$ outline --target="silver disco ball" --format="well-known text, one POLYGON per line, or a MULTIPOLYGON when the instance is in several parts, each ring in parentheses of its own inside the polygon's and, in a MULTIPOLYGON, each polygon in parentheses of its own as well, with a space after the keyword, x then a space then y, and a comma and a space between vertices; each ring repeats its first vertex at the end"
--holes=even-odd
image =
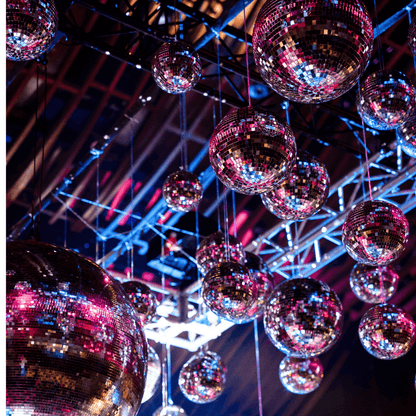
POLYGON ((302 358, 287 356, 281 361, 279 368, 279 377, 284 387, 291 392, 297 394, 306 394, 312 392, 318 388, 323 378, 323 366, 318 357, 302 358))
POLYGON ((182 212, 188 212, 196 208, 199 204, 202 198, 203 188, 197 176, 190 172, 184 170, 180 170, 169 175, 163 185, 163 196, 167 204, 172 210, 182 212))
POLYGON ((56 34, 58 26, 58 12, 55 4, 53 0, 48 0, 44 1, 38 0, 7 0, 6 5, 6 58, 10 60, 19 61, 25 61, 39 58, 44 53, 48 51, 56 34))
POLYGON ((274 290, 264 312, 264 327, 269 338, 276 347, 285 354, 297 357, 307 358, 321 354, 326 351, 334 344, 341 334, 343 319, 342 305, 336 293, 325 283, 308 278, 294 278, 280 283, 274 290))
POLYGON ((182 42, 176 41, 169 43, 164 43, 157 51, 152 60, 151 67, 153 78, 157 85, 163 90, 172 94, 179 94, 184 93, 192 89, 200 79, 202 67, 199 55, 192 47, 182 42))
POLYGON ((416 57, 416 15, 414 15, 409 26, 408 37, 408 43, 414 57, 416 57))
POLYGON ((260 257, 253 253, 249 252, 245 252, 246 259, 245 260, 245 265, 249 270, 254 278, 256 279, 257 285, 257 295, 253 304, 246 314, 247 320, 242 321, 242 323, 251 321, 263 315, 264 309, 274 288, 274 279, 267 265, 260 257))
POLYGON ((304 103, 319 103, 335 99, 352 88, 366 69, 371 56, 374 39, 371 18, 364 4, 359 0, 343 0, 335 1, 317 0, 307 3, 303 0, 266 0, 257 17, 253 31, 253 52, 258 71, 267 84, 279 94, 292 101, 304 103))
POLYGON ((405 122, 396 129, 396 134, 397 142, 401 147, 404 152, 411 157, 416 158, 416 110, 405 122))
POLYGON ((380 130, 392 130, 397 128, 406 121, 413 112, 415 108, 415 104, 416 90, 406 75, 394 70, 380 70, 367 77, 365 81, 361 84, 359 92, 356 97, 356 104, 358 112, 364 121, 369 127, 380 130))
POLYGON ((158 408, 153 414, 152 416, 187 416, 185 410, 180 407, 176 405, 166 405, 168 406, 158 408))
POLYGON ((7 242, 6 318, 7 340, 6 398, 8 414, 55 415, 86 415, 90 416, 119 415, 134 416, 138 412, 144 391, 147 368, 147 344, 137 312, 127 299, 120 284, 94 263, 76 252, 48 244, 35 241, 7 242))
POLYGON ((237 324, 244 322, 248 319, 247 314, 255 302, 257 294, 257 283, 247 268, 238 263, 232 262, 221 262, 211 268, 204 278, 202 286, 202 296, 205 303, 208 308, 219 317, 237 324))
POLYGON ((408 240, 409 230, 409 224, 406 217, 400 209, 393 204, 377 200, 372 201, 365 201, 358 204, 350 211, 343 225, 342 233, 342 241, 349 255, 358 262, 373 266, 381 266, 389 264, 401 255, 405 249, 408 240))
POLYGON ((137 311, 139 315, 142 327, 143 326, 150 322, 155 314, 158 303, 155 295, 147 285, 141 282, 135 281, 128 281, 121 284, 128 297, 137 311))
POLYGON ((202 240, 196 251, 196 261, 200 272, 204 275, 214 266, 221 262, 226 261, 227 251, 228 250, 230 261, 242 264, 244 264, 246 255, 242 243, 237 238, 232 235, 229 235, 228 246, 226 243, 225 234, 221 231, 217 231, 217 232, 206 237, 202 240))
POLYGON ((145 386, 142 402, 143 403, 147 401, 154 396, 155 392, 156 392, 160 385, 161 379, 161 364, 160 359, 158 355, 154 349, 149 345, 148 354, 148 369, 146 377, 145 386))
POLYGON ((383 303, 389 300, 395 293, 398 287, 399 277, 389 266, 374 267, 363 264, 357 263, 352 270, 350 274, 350 285, 353 292, 357 298, 366 303, 383 303))
POLYGON ((360 322, 358 331, 360 340, 363 346, 367 352, 379 359, 390 360, 396 359, 404 355, 410 350, 414 343, 416 338, 416 326, 411 316, 404 310, 389 304, 380 304, 374 306, 365 313, 360 322))
POLYGON ((296 154, 296 142, 292 131, 287 123, 278 116, 268 111, 249 107, 233 110, 219 122, 216 127, 210 140, 209 149, 209 156, 211 165, 216 175, 226 187, 243 194, 252 195, 268 191, 288 175, 295 160, 296 154))
POLYGON ((330 179, 327 171, 325 165, 312 155, 306 152, 299 151, 291 171, 285 180, 268 192, 261 194, 261 199, 265 207, 273 214, 282 219, 289 220, 303 220, 310 217, 319 211, 326 201, 329 191, 330 179))
POLYGON ((203 404, 212 402, 220 396, 224 390, 225 386, 227 369, 222 362, 220 356, 213 352, 208 351, 206 352, 200 352, 194 356, 184 364, 180 372, 178 381, 180 389, 187 399, 198 404, 203 404))

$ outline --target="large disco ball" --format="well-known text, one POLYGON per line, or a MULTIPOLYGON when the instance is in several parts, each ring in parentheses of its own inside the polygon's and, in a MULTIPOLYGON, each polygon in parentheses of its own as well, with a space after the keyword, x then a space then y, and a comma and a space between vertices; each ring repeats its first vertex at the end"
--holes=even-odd
POLYGON ((217 232, 206 237, 202 240, 196 251, 196 261, 200 272, 204 275, 214 266, 221 262, 227 261, 227 251, 228 253, 230 261, 242 264, 244 264, 246 255, 242 243, 237 238, 232 235, 228 234, 228 245, 226 242, 225 234, 221 231, 217 231, 217 232))
POLYGON ((202 296, 205 303, 209 309, 221 318, 225 319, 237 324, 247 321, 247 314, 255 302, 257 294, 257 283, 247 268, 238 263, 232 262, 221 262, 211 268, 204 278, 202 286, 202 296))
POLYGON ((365 313, 362 318, 359 325, 359 337, 362 344, 367 352, 379 359, 390 360, 398 358, 404 355, 410 350, 414 343, 416 338, 416 326, 411 316, 404 310, 389 304, 380 304, 374 306, 365 313))
POLYGON ((364 122, 372 128, 380 130, 392 130, 397 128, 406 121, 415 109, 415 103, 416 91, 407 76, 398 71, 392 70, 380 70, 369 75, 361 85, 356 97, 356 103, 357 109, 364 122))
POLYGON ((6 11, 6 58, 10 60, 19 61, 25 61, 38 58, 49 49, 56 34, 58 26, 58 12, 54 0, 7 0, 6 11))
POLYGON ((163 196, 167 204, 172 210, 182 212, 188 212, 196 208, 199 204, 202 198, 203 188, 197 176, 190 172, 184 170, 180 170, 169 175, 163 185, 163 196))
POLYGON ((406 217, 400 209, 394 205, 384 201, 375 200, 373 201, 365 201, 358 204, 350 211, 343 225, 342 241, 349 255, 358 262, 372 266, 383 265, 387 265, 399 257, 405 249, 408 240, 409 230, 409 224, 406 217))
POLYGON ((220 356, 213 352, 208 351, 206 352, 200 352, 194 356, 183 365, 179 375, 179 387, 186 398, 195 403, 202 404, 209 403, 215 400, 221 395, 224 390, 226 379, 226 368, 222 362, 220 356))
POLYGON ((161 380, 161 364, 160 359, 158 355, 154 349, 150 345, 148 348, 148 369, 146 377, 145 386, 142 402, 143 403, 147 401, 152 398, 158 388, 159 388, 161 380))
POLYGON ((408 35, 408 43, 414 57, 416 57, 416 15, 414 15, 409 26, 408 35))
POLYGON ((120 284, 94 263, 76 252, 44 243, 32 241, 7 242, 7 296, 6 300, 7 350, 7 411, 12 414, 55 415, 86 415, 90 416, 119 415, 134 416, 138 412, 144 391, 147 368, 147 342, 140 326, 140 320, 135 309, 127 299, 120 284))
POLYGON ((416 158, 416 110, 405 122, 396 129, 396 136, 398 144, 406 154, 412 157, 416 158))
POLYGON ((128 281, 121 284, 128 297, 137 311, 139 315, 142 327, 143 326, 150 322, 155 314, 158 303, 155 295, 149 287, 145 284, 141 282, 135 281, 128 281))
POLYGON ((329 191, 330 179, 327 171, 325 165, 312 155, 306 152, 298 152, 296 159, 291 171, 285 180, 268 192, 261 194, 261 199, 264 205, 268 210, 281 219, 290 220, 303 220, 310 217, 319 211, 326 201, 329 191))
POLYGON ((365 5, 359 0, 342 0, 336 1, 316 0, 312 3, 301 0, 267 0, 261 9, 256 20, 253 31, 253 53, 258 70, 267 84, 279 94, 292 101, 304 103, 319 103, 335 99, 352 88, 366 69, 371 56, 374 37, 371 20, 365 5))
POLYGON ((187 416, 185 411, 180 406, 174 405, 166 405, 168 406, 163 406, 159 408, 154 412, 152 416, 187 416))
POLYGON ((318 357, 302 358, 287 356, 281 361, 279 368, 279 377, 284 387, 291 392, 297 394, 306 394, 312 392, 318 388, 323 378, 323 366, 318 357))
POLYGON ((240 193, 250 195, 266 192, 286 177, 290 171, 296 156, 296 142, 292 131, 287 123, 278 116, 268 111, 249 107, 233 110, 219 122, 216 127, 210 140, 209 149, 209 156, 211 165, 215 173, 225 186, 240 193))
POLYGON ((292 356, 306 358, 321 354, 326 351, 334 344, 341 334, 343 319, 342 305, 336 293, 325 283, 308 278, 296 278, 281 282, 273 292, 264 312, 264 327, 269 338, 276 347, 284 353, 292 356))
POLYGON ((398 287, 399 277, 389 266, 384 266, 374 267, 363 264, 357 263, 352 270, 350 274, 350 285, 353 292, 361 301, 368 303, 383 303, 389 300, 395 293, 398 287))
POLYGON ((164 43, 157 51, 152 60, 151 67, 153 78, 158 86, 163 90, 169 93, 174 94, 184 93, 192 89, 197 83, 201 76, 201 71, 202 67, 199 55, 192 47, 182 42, 175 41, 171 43, 164 43))
POLYGON ((257 295, 252 306, 246 313, 246 319, 241 323, 250 321, 263 315, 264 309, 274 288, 274 279, 267 265, 260 257, 253 253, 249 252, 245 252, 246 257, 245 261, 245 265, 249 270, 254 278, 256 279, 257 285, 257 295))

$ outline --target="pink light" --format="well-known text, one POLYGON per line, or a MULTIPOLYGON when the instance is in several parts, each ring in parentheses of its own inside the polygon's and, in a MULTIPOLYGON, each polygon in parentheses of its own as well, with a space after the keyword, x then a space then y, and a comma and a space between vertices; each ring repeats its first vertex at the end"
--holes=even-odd
POLYGON ((245 246, 252 240, 253 236, 253 231, 250 229, 246 231, 241 240, 242 245, 245 246))
POLYGON ((132 210, 129 210, 127 214, 120 220, 118 224, 121 226, 125 225, 127 221, 132 213, 132 210))
POLYGON ((99 185, 102 186, 105 184, 111 175, 111 171, 106 171, 105 175, 104 176, 100 182, 99 185))
POLYGON ((145 211, 147 211, 156 203, 160 196, 162 192, 162 189, 158 187, 148 203, 145 208, 145 211))
POLYGON ((153 273, 145 271, 144 273, 143 271, 141 278, 146 281, 148 282, 152 281, 154 277, 155 277, 153 273))
POLYGON ((167 211, 157 222, 159 224, 163 224, 172 216, 172 212, 171 211, 167 211))
POLYGON ((235 231, 235 226, 237 231, 238 232, 241 227, 246 220, 247 220, 249 213, 248 211, 244 210, 242 210, 236 217, 235 221, 232 224, 229 230, 229 234, 232 235, 234 235, 235 231))
POLYGON ((114 213, 114 210, 117 209, 127 192, 131 187, 132 182, 131 178, 128 178, 120 187, 117 192, 110 206, 110 209, 107 214, 105 218, 108 222, 109 221, 114 213))

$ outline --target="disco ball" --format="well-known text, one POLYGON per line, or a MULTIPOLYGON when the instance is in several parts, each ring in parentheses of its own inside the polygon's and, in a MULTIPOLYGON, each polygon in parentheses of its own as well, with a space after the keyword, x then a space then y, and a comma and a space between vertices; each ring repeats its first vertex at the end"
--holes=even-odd
POLYGON ((389 264, 400 256, 404 250, 408 241, 409 229, 409 224, 406 217, 400 209, 393 204, 382 201, 375 200, 373 201, 365 201, 358 204, 350 211, 343 225, 342 241, 349 255, 358 262, 373 266, 381 266, 389 264))
POLYGON ((416 57, 416 15, 414 15, 409 26, 408 37, 408 43, 414 57, 416 57))
POLYGON ((10 60, 19 61, 25 61, 38 58, 49 49, 56 34, 58 26, 58 12, 55 4, 53 0, 39 1, 41 0, 7 0, 6 13, 6 58, 10 60))
POLYGON ((217 231, 217 232, 206 237, 202 240, 196 251, 196 261, 200 272, 204 275, 214 266, 221 262, 226 261, 227 249, 230 257, 230 261, 242 264, 244 264, 246 255, 242 243, 237 238, 232 235, 229 235, 228 246, 226 243, 225 234, 221 231, 217 231))
POLYGON ((157 304, 158 304, 156 297, 149 287, 145 284, 141 282, 135 281, 128 281, 121 284, 128 297, 137 311, 139 315, 141 324, 143 326, 150 322, 156 313, 157 304))
POLYGON ((210 140, 209 149, 209 156, 211 165, 215 173, 225 186, 237 192, 249 195, 258 194, 267 191, 286 177, 290 171, 296 156, 296 144, 294 136, 288 124, 278 116, 266 110, 247 107, 232 111, 226 116, 221 121, 216 127, 210 140))
POLYGON ((411 316, 404 310, 389 304, 380 304, 374 306, 365 313, 362 318, 359 325, 359 337, 362 344, 367 352, 379 359, 390 360, 396 359, 406 354, 414 344, 416 336, 416 326, 411 316))
POLYGON ((192 89, 200 79, 202 66, 198 53, 192 49, 192 47, 182 42, 176 42, 169 43, 164 43, 157 51, 152 60, 151 66, 153 78, 158 86, 163 90, 171 94, 179 94, 184 93, 192 89))
POLYGON ((86 415, 90 416, 119 415, 133 416, 138 412, 144 391, 147 368, 147 343, 136 311, 126 297, 120 284, 94 263, 76 252, 44 243, 33 241, 7 242, 7 296, 6 300, 7 350, 7 411, 12 414, 51 415, 86 415))
POLYGON ((265 207, 272 213, 281 219, 290 220, 303 220, 310 217, 319 211, 325 202, 328 196, 330 180, 328 173, 324 164, 312 155, 306 152, 298 152, 296 159, 291 171, 286 179, 268 192, 261 194, 261 199, 265 207))
POLYGON ((246 257, 245 261, 245 265, 249 270, 254 278, 256 279, 257 285, 257 294, 252 307, 246 312, 247 319, 242 321, 242 323, 256 319, 262 315, 267 302, 274 288, 274 279, 267 265, 260 257, 253 253, 249 252, 245 252, 246 257))
POLYGON ((381 70, 369 75, 361 85, 356 98, 356 105, 359 113, 363 120, 369 127, 380 130, 392 130, 397 128, 406 121, 415 108, 415 101, 416 91, 409 79, 405 75, 398 71, 392 70, 381 70))
POLYGON ((305 358, 321 354, 326 351, 334 344, 341 334, 343 319, 342 305, 336 293, 325 283, 308 278, 295 278, 281 282, 273 292, 264 312, 264 327, 269 338, 276 347, 285 354, 305 358))
POLYGON ((292 101, 304 103, 319 103, 335 99, 352 88, 366 69, 370 59, 374 40, 371 19, 365 5, 359 0, 344 0, 334 1, 318 0, 307 3, 303 0, 267 0, 259 12, 253 31, 253 52, 258 71, 267 84, 279 94, 292 101))
POLYGON ((185 410, 180 407, 176 405, 170 405, 166 406, 162 406, 155 411, 152 416, 187 416, 185 410))
POLYGON ((218 354, 209 351, 207 352, 200 352, 194 356, 183 365, 179 375, 179 387, 186 398, 195 403, 200 404, 210 403, 218 398, 224 390, 227 370, 218 354))
POLYGON ((284 387, 291 392, 297 394, 306 394, 316 390, 319 386, 323 378, 323 366, 318 357, 302 358, 287 356, 281 361, 279 368, 279 377, 284 387))
POLYGON ((252 307, 257 295, 257 282, 246 267, 234 262, 222 262, 212 267, 203 279, 202 290, 202 296, 205 303, 209 309, 221 318, 225 319, 237 324, 247 321, 247 313, 252 307))
POLYGON ((158 355, 154 349, 150 346, 148 346, 148 367, 146 379, 145 384, 144 395, 143 393, 142 404, 152 398, 159 386, 161 381, 161 363, 158 355))
POLYGON ((411 157, 416 158, 416 110, 404 123, 397 128, 396 133, 397 142, 401 147, 404 152, 411 157))
POLYGON ((189 212, 198 206, 202 197, 203 188, 197 176, 190 172, 184 170, 180 170, 169 175, 163 185, 163 196, 167 204, 172 210, 182 212, 189 212))
POLYGON ((357 263, 352 270, 350 276, 350 285, 353 292, 357 298, 366 303, 382 303, 388 301, 396 292, 398 286, 399 276, 390 267, 386 266, 374 267, 363 264, 357 263))

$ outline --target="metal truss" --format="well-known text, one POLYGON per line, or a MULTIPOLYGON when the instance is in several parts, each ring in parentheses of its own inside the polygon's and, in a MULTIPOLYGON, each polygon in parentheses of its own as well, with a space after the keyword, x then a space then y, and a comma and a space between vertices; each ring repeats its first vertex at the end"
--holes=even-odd
MULTIPOLYGON (((350 210, 358 203, 368 198, 368 193, 365 197, 361 192, 368 183, 366 172, 366 167, 362 165, 353 170, 335 184, 331 186, 328 200, 331 206, 324 206, 322 210, 308 220, 298 223, 291 221, 282 221, 264 233, 246 247, 246 250, 269 256, 267 263, 272 271, 276 272, 285 278, 290 278, 296 276, 309 276, 318 270, 324 267, 346 252, 341 240, 342 232, 342 226, 350 210), (276 239, 283 232, 286 236, 286 244, 277 244, 276 239)), ((373 198, 393 203, 406 213, 416 207, 416 161, 412 158, 406 166, 402 168, 401 150, 394 141, 386 151, 375 154, 369 159, 372 191, 373 198)))

